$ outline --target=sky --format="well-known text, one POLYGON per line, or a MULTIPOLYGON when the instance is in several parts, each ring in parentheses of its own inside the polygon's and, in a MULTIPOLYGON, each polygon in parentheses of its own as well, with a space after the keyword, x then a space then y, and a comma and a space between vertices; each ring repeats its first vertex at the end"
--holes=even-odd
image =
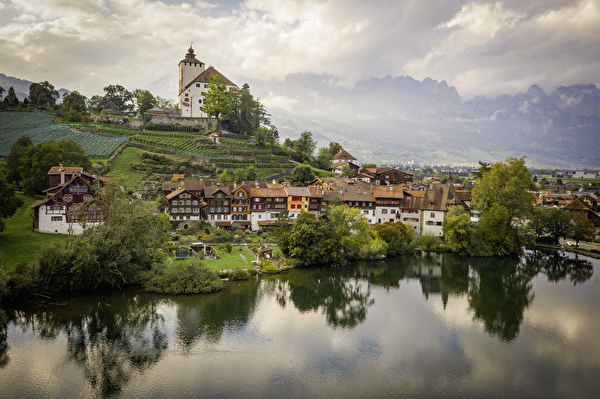
POLYGON ((600 0, 503 0, 499 1, 429 0, 221 0, 191 1, 173 0, 0 0, 0 73, 36 82, 48 80, 57 88, 76 90, 87 96, 102 94, 102 88, 110 84, 120 84, 129 89, 143 88, 160 79, 169 81, 173 91, 154 93, 175 100, 177 67, 192 42, 198 59, 214 67, 233 81, 243 83, 244 79, 284 81, 288 73, 314 73, 334 76, 337 84, 350 87, 365 79, 407 75, 419 80, 429 77, 455 87, 464 100, 480 95, 492 96, 522 92, 536 83, 548 93, 560 85, 600 83, 600 0))

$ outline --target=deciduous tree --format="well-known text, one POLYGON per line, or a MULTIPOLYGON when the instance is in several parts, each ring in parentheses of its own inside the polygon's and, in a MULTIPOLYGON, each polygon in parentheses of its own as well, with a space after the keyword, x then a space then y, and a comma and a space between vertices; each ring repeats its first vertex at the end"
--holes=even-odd
POLYGON ((568 237, 573 239, 576 243, 576 247, 578 247, 580 240, 593 239, 595 230, 594 224, 588 219, 584 216, 579 214, 575 214, 572 219, 572 222, 568 233, 568 237))
POLYGON ((59 93, 55 90, 54 86, 47 81, 43 81, 45 82, 33 83, 31 84, 29 90, 29 103, 36 105, 54 105, 59 97, 59 93))
POLYGON ((22 178, 22 186, 25 193, 29 195, 40 194, 49 187, 49 181, 48 172, 52 167, 61 164, 65 166, 78 166, 90 170, 91 164, 82 148, 74 141, 69 139, 56 142, 51 140, 27 147, 24 154, 20 159, 20 171, 22 178))
POLYGON ((5 227, 4 219, 11 217, 23 203, 23 202, 20 198, 16 197, 15 187, 8 182, 6 176, 0 171, 0 232, 4 231, 5 227))
POLYGON ((447 244, 452 251, 458 253, 465 253, 469 247, 470 241, 470 230, 471 230, 469 213, 461 206, 450 206, 444 219, 443 226, 443 231, 445 238, 447 244))

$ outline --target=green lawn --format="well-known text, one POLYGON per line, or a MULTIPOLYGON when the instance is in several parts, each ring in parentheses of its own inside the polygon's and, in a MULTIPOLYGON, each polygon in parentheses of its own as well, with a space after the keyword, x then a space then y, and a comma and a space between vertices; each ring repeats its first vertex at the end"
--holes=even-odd
POLYGON ((6 229, 0 233, 0 267, 5 265, 10 272, 18 264, 24 262, 29 264, 37 262, 40 249, 44 246, 54 242, 65 245, 68 238, 66 235, 41 233, 32 231, 32 221, 28 214, 29 207, 37 198, 20 195, 18 196, 24 200, 24 204, 16 213, 13 217, 6 220, 6 229))
POLYGON ((126 147, 116 159, 111 166, 111 171, 109 176, 122 176, 125 180, 125 184, 128 186, 138 186, 145 175, 146 174, 130 171, 129 169, 131 165, 141 164, 143 160, 137 155, 146 151, 144 151, 133 147, 126 147))
POLYGON ((209 259, 203 261, 210 268, 216 270, 243 269, 253 267, 252 261, 254 260, 246 248, 242 247, 234 246, 232 253, 228 253, 223 249, 216 248, 220 258, 218 259, 209 259), (240 256, 240 254, 247 260, 246 264, 240 256), (239 250, 241 247, 242 251, 239 250))

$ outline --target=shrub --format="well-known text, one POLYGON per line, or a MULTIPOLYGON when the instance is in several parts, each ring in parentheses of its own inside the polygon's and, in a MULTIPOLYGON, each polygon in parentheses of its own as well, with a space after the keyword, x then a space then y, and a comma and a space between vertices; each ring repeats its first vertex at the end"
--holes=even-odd
POLYGON ((232 253, 233 249, 232 244, 230 243, 226 243, 224 246, 225 251, 228 253, 232 253))
POLYGON ((223 278, 229 278, 232 280, 248 280, 250 276, 250 272, 247 270, 241 269, 238 269, 234 270, 225 272, 221 272, 220 275, 223 278))
POLYGON ((211 270, 199 261, 195 260, 184 262, 177 262, 167 267, 163 265, 154 269, 155 275, 146 282, 145 287, 146 291, 170 294, 180 294, 207 293, 216 291, 222 289, 224 285, 215 271, 211 270))
POLYGON ((265 260, 261 265, 262 270, 265 271, 278 271, 278 267, 274 266, 271 260, 265 260))

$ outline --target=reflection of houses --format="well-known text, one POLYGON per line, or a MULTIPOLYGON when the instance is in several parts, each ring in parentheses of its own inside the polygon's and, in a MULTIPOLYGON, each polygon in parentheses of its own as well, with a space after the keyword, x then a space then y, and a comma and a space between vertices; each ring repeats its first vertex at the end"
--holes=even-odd
POLYGON ((98 180, 95 176, 84 172, 83 168, 73 167, 60 167, 53 167, 49 172, 52 187, 45 191, 46 199, 34 202, 31 206, 34 213, 34 230, 47 233, 79 234, 84 230, 78 223, 84 220, 89 224, 101 223, 102 217, 98 204, 93 202, 97 196, 94 186, 98 180))

